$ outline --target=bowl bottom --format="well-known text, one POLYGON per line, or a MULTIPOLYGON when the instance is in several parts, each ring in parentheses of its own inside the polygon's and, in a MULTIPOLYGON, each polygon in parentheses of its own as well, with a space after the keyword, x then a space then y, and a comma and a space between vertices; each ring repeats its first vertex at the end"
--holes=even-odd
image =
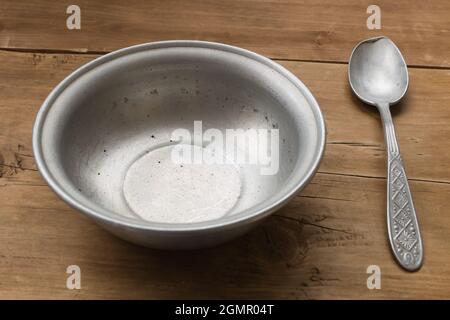
POLYGON ((170 144, 155 147, 138 156, 136 160, 130 165, 125 175, 123 186, 123 194, 129 207, 138 217, 148 221, 172 223, 188 223, 206 221, 220 218, 230 213, 240 197, 242 187, 240 169, 232 163, 226 162, 224 157, 211 153, 205 148, 194 145, 178 145, 170 144))

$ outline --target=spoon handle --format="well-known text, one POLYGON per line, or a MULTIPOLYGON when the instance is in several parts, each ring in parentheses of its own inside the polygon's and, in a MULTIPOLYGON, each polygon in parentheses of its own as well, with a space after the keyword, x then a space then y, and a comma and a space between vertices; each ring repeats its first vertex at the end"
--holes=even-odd
POLYGON ((416 271, 421 267, 423 260, 423 246, 418 223, 407 178, 400 153, 396 138, 392 119, 388 105, 378 105, 380 112, 384 127, 388 156, 387 191, 387 222, 389 238, 393 253, 400 265, 408 271, 416 271))

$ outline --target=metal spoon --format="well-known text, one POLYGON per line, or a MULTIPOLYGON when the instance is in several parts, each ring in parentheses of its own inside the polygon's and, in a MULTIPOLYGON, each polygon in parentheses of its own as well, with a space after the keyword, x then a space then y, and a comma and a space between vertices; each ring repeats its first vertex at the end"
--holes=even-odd
POLYGON ((353 50, 350 58, 348 72, 350 84, 353 91, 363 102, 377 107, 380 113, 383 124, 388 155, 387 192, 387 218, 389 238, 392 250, 399 264, 408 271, 415 271, 421 267, 423 260, 423 247, 416 215, 405 171, 396 139, 393 123, 389 107, 400 101, 407 91, 409 81, 407 67, 402 54, 393 42, 388 37, 377 37, 360 42, 353 50))

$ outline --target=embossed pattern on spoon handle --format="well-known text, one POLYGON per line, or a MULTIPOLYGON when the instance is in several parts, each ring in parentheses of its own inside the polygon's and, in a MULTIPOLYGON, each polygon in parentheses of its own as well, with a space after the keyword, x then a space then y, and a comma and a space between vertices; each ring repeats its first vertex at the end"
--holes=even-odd
POLYGON ((396 139, 394 128, 388 105, 380 105, 379 108, 384 126, 388 157, 387 194, 387 216, 389 239, 393 253, 400 265, 408 271, 415 271, 419 269, 423 262, 423 246, 417 218, 410 191, 407 178, 396 139))

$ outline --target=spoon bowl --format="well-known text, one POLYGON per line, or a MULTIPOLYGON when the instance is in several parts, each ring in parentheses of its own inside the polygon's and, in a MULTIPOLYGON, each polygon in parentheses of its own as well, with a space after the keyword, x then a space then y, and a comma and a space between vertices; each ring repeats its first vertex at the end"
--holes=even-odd
POLYGON ((362 42, 357 45, 352 53, 349 65, 349 77, 351 86, 356 95, 367 104, 374 105, 381 103, 394 104, 400 101, 407 91, 409 82, 407 67, 404 59, 401 53, 394 43, 389 38, 383 37, 377 37, 362 42))

